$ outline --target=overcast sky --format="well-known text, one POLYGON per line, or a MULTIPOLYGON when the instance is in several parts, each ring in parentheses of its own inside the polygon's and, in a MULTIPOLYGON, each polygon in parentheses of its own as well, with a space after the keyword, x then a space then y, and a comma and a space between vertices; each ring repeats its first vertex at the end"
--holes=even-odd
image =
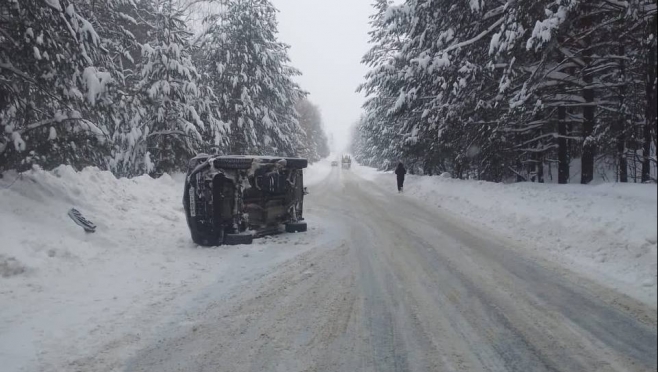
POLYGON ((281 41, 291 45, 290 55, 294 66, 301 70, 303 74, 298 80, 302 87, 310 93, 309 99, 321 108, 326 131, 334 134, 336 150, 341 151, 348 143, 350 126, 359 118, 364 99, 362 95, 355 93, 356 86, 361 83, 366 70, 360 63, 361 58, 368 49, 368 18, 372 11, 370 0, 272 0, 273 4, 279 9, 278 20, 281 41))

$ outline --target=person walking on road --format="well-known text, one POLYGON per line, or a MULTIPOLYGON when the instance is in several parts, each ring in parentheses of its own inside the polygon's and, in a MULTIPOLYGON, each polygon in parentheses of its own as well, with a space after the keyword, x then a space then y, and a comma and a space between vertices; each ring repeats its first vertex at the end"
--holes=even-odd
POLYGON ((404 181, 406 173, 406 170, 402 162, 399 162, 395 171, 395 173, 397 176, 397 183, 398 191, 400 194, 403 190, 404 181))

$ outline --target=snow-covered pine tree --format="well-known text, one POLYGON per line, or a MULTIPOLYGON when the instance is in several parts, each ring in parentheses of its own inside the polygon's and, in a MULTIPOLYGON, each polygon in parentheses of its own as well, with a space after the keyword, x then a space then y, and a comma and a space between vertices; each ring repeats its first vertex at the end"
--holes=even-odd
MULTIPOLYGON (((502 17, 502 21, 490 38, 488 49, 490 60, 488 66, 493 72, 494 79, 498 82, 496 104, 501 109, 498 130, 503 142, 507 144, 506 149, 511 151, 504 155, 507 167, 518 180, 529 180, 543 182, 543 165, 548 157, 547 153, 552 149, 551 136, 546 129, 552 124, 545 116, 542 100, 537 98, 531 103, 510 101, 530 78, 531 72, 536 70, 539 63, 536 55, 527 51, 524 37, 528 29, 533 27, 537 14, 544 15, 544 5, 540 2, 521 2, 507 5, 496 10, 502 17)), ((530 101, 525 95, 524 100, 530 101)))
POLYGON ((123 113, 114 136, 115 142, 114 167, 117 172, 127 175, 150 173, 155 175, 183 169, 190 157, 195 155, 200 148, 203 140, 202 133, 208 129, 200 113, 199 107, 207 107, 202 97, 199 83, 200 77, 192 60, 191 34, 188 30, 182 18, 183 12, 173 0, 141 1, 139 13, 145 21, 147 42, 140 45, 141 57, 133 63, 137 73, 134 86, 127 86, 131 91, 122 101, 123 113))
POLYGON ((359 163, 368 166, 377 168, 381 170, 390 170, 394 168, 398 161, 408 162, 402 149, 402 144, 401 135, 396 132, 397 128, 389 122, 384 126, 381 125, 381 118, 386 116, 371 111, 367 111, 368 113, 362 116, 355 126, 352 146, 355 158, 359 163))
POLYGON ((99 36, 101 53, 97 53, 96 67, 102 70, 109 72, 113 79, 112 89, 107 92, 104 100, 100 100, 83 111, 84 115, 108 129, 111 148, 107 163, 109 168, 119 176, 130 176, 143 173, 145 168, 133 165, 141 163, 130 158, 131 146, 126 139, 134 127, 138 127, 147 105, 144 95, 135 94, 136 86, 140 83, 139 68, 142 64, 141 51, 141 44, 148 42, 148 32, 155 23, 153 4, 148 0, 109 0, 101 2, 90 0, 79 1, 80 11, 87 17, 99 36))
MULTIPOLYGON (((637 56, 641 49, 633 45, 643 38, 637 31, 638 12, 626 2, 613 3, 604 1, 545 1, 523 6, 520 2, 515 4, 517 13, 526 15, 535 25, 527 40, 527 49, 535 54, 535 63, 517 63, 531 73, 515 96, 513 106, 519 106, 519 97, 530 107, 541 107, 544 117, 536 121, 525 120, 526 128, 533 129, 532 142, 539 143, 552 136, 555 143, 548 148, 547 154, 551 155, 553 148, 557 148, 559 183, 566 183, 569 174, 567 148, 572 148, 566 141, 582 144, 571 151, 574 156, 581 156, 583 173, 580 180, 586 184, 593 179, 595 171, 595 157, 615 163, 617 170, 617 179, 624 182, 628 179, 627 149, 628 140, 633 137, 634 121, 639 117, 638 104, 638 68, 630 62, 638 60, 637 56), (542 11, 528 11, 531 6, 542 11)), ((516 50, 515 58, 522 54, 526 59, 529 54, 516 50)), ((523 114, 518 117, 523 128, 523 114)))
POLYGON ((298 101, 295 108, 299 115, 299 122, 300 126, 303 131, 303 150, 297 155, 305 157, 314 162, 329 156, 329 149, 327 137, 324 131, 320 109, 306 98, 298 101))
POLYGON ((27 169, 34 163, 49 168, 62 164, 71 164, 79 168, 86 165, 103 165, 105 160, 106 128, 93 122, 83 115, 84 108, 94 106, 104 99, 107 88, 113 81, 112 75, 95 67, 101 41, 92 24, 80 14, 75 2, 68 0, 28 1, 8 0, 0 3, 0 169, 27 169))
POLYGON ((407 161, 407 147, 421 147, 413 138, 405 142, 401 132, 407 116, 393 109, 403 84, 402 69, 407 63, 402 51, 409 25, 408 9, 403 6, 396 6, 387 0, 377 0, 373 5, 375 12, 370 18, 371 31, 369 33, 371 47, 362 59, 362 63, 370 68, 363 83, 356 89, 368 98, 363 106, 365 113, 355 126, 354 155, 358 162, 383 169, 388 169, 395 166, 399 160, 407 161))
POLYGON ((658 163, 656 154, 658 130, 658 58, 657 53, 658 35, 657 31, 658 25, 658 11, 656 1, 644 0, 633 0, 631 9, 636 11, 637 18, 642 26, 640 55, 642 56, 643 73, 644 91, 644 97, 643 101, 644 107, 643 120, 642 163, 641 182, 658 182, 658 163))
POLYGON ((412 120, 408 120, 404 131, 410 139, 417 138, 425 141, 423 158, 431 165, 445 164, 456 177, 481 178, 501 181, 507 165, 500 155, 506 152, 498 130, 500 112, 497 80, 489 65, 489 40, 495 31, 502 23, 504 5, 492 2, 470 1, 411 0, 406 3, 411 17, 411 27, 403 50, 409 63, 404 70, 404 86, 396 105, 406 112, 415 114, 412 120))
POLYGON ((351 140, 350 149, 356 161, 365 166, 380 168, 385 161, 379 154, 373 154, 377 151, 382 151, 383 147, 372 144, 377 140, 374 137, 375 132, 369 128, 364 114, 353 126, 351 140))
POLYGON ((305 95, 292 78, 300 73, 289 65, 288 46, 277 40, 276 10, 269 0, 225 0, 221 13, 208 16, 204 21, 205 34, 198 40, 208 83, 217 95, 222 120, 228 123, 231 130, 229 152, 233 154, 255 153, 260 154, 294 155, 301 146, 301 133, 294 104, 305 95))
POLYGON ((655 21, 656 5, 648 0, 625 2, 562 0, 496 3, 479 1, 407 0, 402 6, 391 6, 385 1, 376 2, 376 15, 384 24, 398 13, 408 20, 402 30, 380 26, 376 30, 379 41, 396 34, 402 48, 387 48, 380 42, 375 51, 393 50, 396 63, 380 63, 374 58, 364 86, 369 96, 354 144, 364 161, 369 155, 384 163, 383 149, 395 142, 381 139, 382 128, 391 127, 403 140, 394 157, 408 161, 413 169, 419 169, 418 162, 423 161, 422 172, 449 170, 459 177, 501 180, 515 174, 519 180, 542 181, 545 174, 552 178, 552 166, 557 163, 559 183, 566 183, 570 178, 569 162, 581 157, 582 182, 587 183, 609 163, 618 166, 618 180, 649 178, 656 161, 653 155, 655 144, 655 31, 649 26, 655 21))

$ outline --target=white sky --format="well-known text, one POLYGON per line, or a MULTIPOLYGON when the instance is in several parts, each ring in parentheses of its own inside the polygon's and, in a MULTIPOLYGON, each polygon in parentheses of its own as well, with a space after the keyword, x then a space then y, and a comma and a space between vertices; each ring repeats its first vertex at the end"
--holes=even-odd
POLYGON ((280 11, 278 15, 280 40, 291 45, 290 55, 293 65, 304 73, 298 80, 302 88, 310 93, 309 99, 321 108, 326 131, 334 134, 335 143, 334 149, 341 152, 348 143, 351 125, 358 120, 364 99, 362 95, 354 92, 356 88, 363 80, 367 68, 359 63, 368 48, 369 15, 373 12, 370 0, 271 0, 280 11))

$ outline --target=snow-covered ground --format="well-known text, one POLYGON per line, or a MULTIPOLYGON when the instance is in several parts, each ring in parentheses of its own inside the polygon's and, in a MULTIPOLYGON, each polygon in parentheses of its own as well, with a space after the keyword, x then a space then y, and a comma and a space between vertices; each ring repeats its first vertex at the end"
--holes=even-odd
MULTIPOLYGON (((502 184, 478 181, 455 180, 445 176, 407 176, 403 196, 422 200, 424 204, 437 207, 517 241, 546 257, 607 286, 620 290, 637 299, 656 306, 656 263, 657 189, 655 185, 605 183, 594 186, 585 186, 577 184, 564 185, 528 183, 502 184)), ((379 172, 372 168, 356 165, 353 170, 360 176, 388 188, 392 194, 396 192, 395 174, 379 172)))
POLYGON ((50 172, 34 170, 17 179, 11 173, 0 180, 0 371, 156 371, 209 370, 225 372, 310 370, 350 372, 364 370, 444 370, 465 371, 490 369, 495 371, 536 370, 537 350, 550 356, 544 367, 558 363, 557 371, 588 370, 588 366, 608 366, 599 370, 655 370, 655 322, 655 310, 592 282, 586 283, 558 265, 534 258, 528 247, 544 251, 552 259, 616 288, 640 290, 628 293, 644 299, 655 287, 655 223, 656 198, 645 189, 607 185, 588 188, 573 186, 561 189, 544 185, 498 185, 433 178, 409 177, 406 194, 396 195, 393 176, 358 167, 346 171, 323 160, 305 171, 310 194, 304 209, 310 232, 258 239, 250 246, 199 248, 190 241, 181 204, 182 175, 120 179, 92 167, 79 173, 65 166, 50 172), (97 233, 87 234, 65 214, 73 206, 98 225, 97 233), (599 245, 605 262, 586 260, 599 245), (505 245, 500 233, 529 244, 505 245), (635 217, 652 208, 646 221, 635 217), (632 259, 632 252, 644 254, 632 259))
MULTIPOLYGON (((164 176, 156 180, 146 176, 129 179, 117 179, 110 173, 91 168, 76 173, 71 167, 62 166, 51 172, 36 170, 26 172, 18 180, 16 174, 6 174, 0 182, 0 358, 3 372, 26 370, 76 370, 74 363, 92 357, 106 372, 108 366, 125 361, 127 352, 136 350, 167 325, 186 321, 186 313, 203 296, 219 297, 230 292, 232 287, 309 249, 323 225, 317 222, 308 234, 288 235, 257 240, 253 246, 226 247, 207 249, 195 246, 189 237, 181 201, 184 175, 164 176), (67 216, 67 211, 74 206, 98 226, 96 233, 87 234, 67 216), (225 293, 209 292, 203 288, 218 282, 224 283, 225 293)), ((331 168, 321 163, 306 170, 310 184, 321 182, 331 168)))

